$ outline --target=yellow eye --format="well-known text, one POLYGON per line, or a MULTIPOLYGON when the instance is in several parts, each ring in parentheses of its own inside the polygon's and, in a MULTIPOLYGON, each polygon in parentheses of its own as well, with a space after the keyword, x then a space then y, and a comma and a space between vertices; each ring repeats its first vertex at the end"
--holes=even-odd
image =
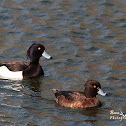
POLYGON ((38 46, 38 50, 41 50, 40 46, 39 48, 38 46))
POLYGON ((94 88, 96 88, 96 85, 94 85, 94 88))

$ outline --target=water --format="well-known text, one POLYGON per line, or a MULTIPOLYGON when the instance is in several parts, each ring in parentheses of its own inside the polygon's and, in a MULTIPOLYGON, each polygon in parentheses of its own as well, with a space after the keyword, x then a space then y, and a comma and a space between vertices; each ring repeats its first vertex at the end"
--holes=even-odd
MULTIPOLYGON (((14 0, 1 0, 0 3, 0 25, 1 29, 0 40, 0 61, 4 61, 23 60, 28 61, 25 55, 27 50, 32 43, 38 42, 44 44, 46 48, 46 51, 54 58, 51 60, 41 58, 40 63, 44 70, 46 76, 29 80, 16 81, 0 79, 0 125, 3 126, 66 126, 113 126, 124 126, 126 122, 126 119, 121 120, 117 119, 110 119, 110 111, 113 110, 117 112, 121 112, 126 113, 126 91, 126 43, 125 45, 126 37, 126 1, 122 0, 68 0, 14 0), (80 110, 62 107, 56 104, 51 89, 56 88, 62 90, 68 90, 83 91, 85 82, 90 79, 94 79, 100 82, 104 91, 109 95, 104 97, 100 96, 96 97, 102 102, 103 106, 99 108, 85 109, 80 110)), ((120 115, 112 115, 116 117, 120 115)))

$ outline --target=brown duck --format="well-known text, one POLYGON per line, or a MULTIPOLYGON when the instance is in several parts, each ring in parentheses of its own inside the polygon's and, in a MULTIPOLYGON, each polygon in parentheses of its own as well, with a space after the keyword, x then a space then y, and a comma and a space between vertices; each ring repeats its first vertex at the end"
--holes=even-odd
POLYGON ((85 85, 85 89, 84 92, 72 91, 60 91, 56 89, 52 89, 54 94, 55 94, 56 102, 60 105, 66 107, 76 108, 80 109, 85 108, 89 108, 94 107, 101 106, 101 102, 96 98, 96 95, 99 94, 103 96, 104 96, 107 94, 105 93, 101 90, 101 86, 99 82, 95 80, 90 80, 88 81, 87 81, 85 85))

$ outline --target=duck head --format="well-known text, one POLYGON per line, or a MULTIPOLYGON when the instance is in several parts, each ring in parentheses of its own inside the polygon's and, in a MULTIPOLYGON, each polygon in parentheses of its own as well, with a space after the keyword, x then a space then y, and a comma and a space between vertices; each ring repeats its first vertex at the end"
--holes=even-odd
POLYGON ((48 59, 51 59, 52 57, 46 53, 45 48, 42 44, 38 43, 35 43, 31 45, 27 51, 27 55, 26 55, 29 59, 30 57, 31 62, 38 61, 40 60, 38 59, 42 56, 43 56, 48 59))
POLYGON ((104 96, 107 94, 105 93, 101 90, 101 85, 98 81, 94 80, 90 80, 88 81, 87 81, 85 85, 85 89, 84 93, 87 98, 91 98, 96 97, 97 94, 99 94, 103 96, 104 96))

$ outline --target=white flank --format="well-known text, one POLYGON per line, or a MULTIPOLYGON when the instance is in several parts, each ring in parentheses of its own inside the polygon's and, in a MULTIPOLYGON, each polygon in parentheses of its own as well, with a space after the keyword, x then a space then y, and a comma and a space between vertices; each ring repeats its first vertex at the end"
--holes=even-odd
POLYGON ((22 72, 23 71, 19 71, 15 72, 11 71, 5 66, 1 66, 0 69, 0 77, 6 79, 19 80, 23 79, 22 72))

